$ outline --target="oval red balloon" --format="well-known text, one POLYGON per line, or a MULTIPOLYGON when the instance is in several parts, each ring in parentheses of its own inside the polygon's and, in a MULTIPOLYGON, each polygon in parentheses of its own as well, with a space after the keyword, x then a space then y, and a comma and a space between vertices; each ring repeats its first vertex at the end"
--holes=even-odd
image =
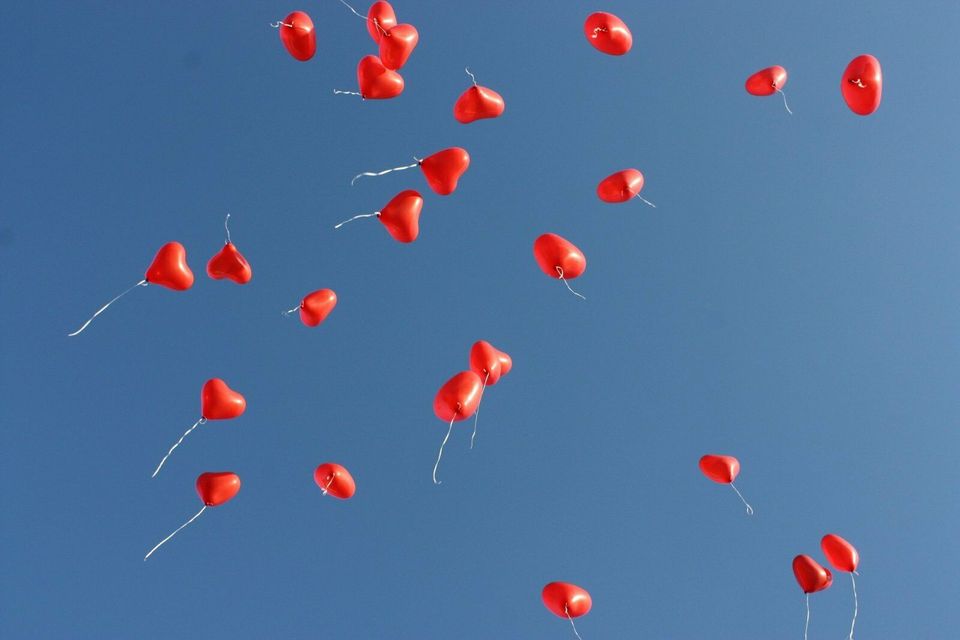
POLYGON ((731 483, 735 480, 739 473, 740 467, 739 461, 733 456, 709 454, 702 456, 699 462, 699 467, 703 474, 714 482, 726 484, 731 483))
POLYGON ((186 251, 183 245, 178 242, 169 242, 161 247, 145 274, 145 280, 150 284, 159 285, 173 290, 180 291, 189 289, 194 284, 194 275, 186 262, 186 251))
POLYGON ((489 342, 481 340, 473 343, 470 353, 470 367, 481 379, 486 381, 486 385, 490 386, 495 385, 503 374, 502 367, 501 352, 494 347, 489 342))
POLYGON ((793 561, 793 570, 797 581, 804 592, 808 594, 823 590, 831 586, 832 582, 832 573, 807 555, 797 555, 793 561))
POLYGON ((243 395, 231 389, 223 379, 215 378, 209 380, 203 385, 201 393, 201 416, 208 420, 219 420, 232 419, 240 416, 245 412, 246 402, 243 395))
POLYGON ((280 37, 285 47, 292 57, 301 61, 311 60, 316 51, 316 36, 313 22, 307 14, 301 11, 294 11, 287 16, 279 27, 280 37))
POLYGON ((859 555, 855 547, 845 539, 835 534, 826 534, 821 541, 821 547, 830 564, 837 570, 847 572, 856 572, 859 562, 859 555))
POLYGON ((336 306, 338 300, 335 292, 330 289, 322 289, 313 292, 304 297, 300 305, 299 314, 302 323, 307 326, 312 327, 317 326, 323 322, 336 306))
POLYGON ((445 422, 466 420, 473 415, 479 404, 482 386, 482 380, 474 371, 464 371, 457 374, 447 381, 438 391, 435 397, 433 407, 436 416, 445 422))
POLYGON ((454 192, 457 187, 459 179, 470 165, 470 156, 465 149, 458 147, 453 147, 442 150, 424 158, 419 165, 431 189, 439 195, 448 195, 454 192))
POLYGON ((383 64, 387 69, 398 70, 406 63, 418 43, 419 36, 415 26, 408 24, 399 24, 385 31, 381 36, 379 43, 379 56, 383 64))
POLYGON ((252 278, 252 268, 234 244, 228 242, 217 254, 213 256, 207 264, 206 270, 209 277, 216 279, 229 279, 239 284, 247 284, 252 278))
POLYGON ((542 589, 542 600, 547 609, 561 618, 576 618, 584 615, 589 612, 592 606, 592 600, 590 594, 584 589, 574 584, 563 582, 551 582, 542 589))
POLYGON ((583 253, 573 244, 561 236, 551 233, 547 233, 538 237, 535 241, 533 248, 535 258, 542 271, 551 277, 558 279, 562 277, 569 280, 579 277, 586 269, 586 259, 583 253))
POLYGON ((598 184, 597 194, 601 201, 612 203, 621 203, 631 200, 639 194, 644 185, 644 178, 642 173, 638 170, 632 168, 616 172, 605 178, 598 184))
POLYGON ((327 493, 339 499, 349 499, 355 494, 356 488, 355 482, 351 475, 346 468, 341 465, 333 463, 323 463, 317 467, 314 473, 314 479, 317 485, 327 493))
POLYGON ((379 0, 371 5, 367 15, 367 30, 371 37, 375 42, 379 43, 382 35, 383 31, 388 30, 397 25, 397 20, 394 10, 390 4, 383 0, 379 0))
POLYGON ((777 65, 763 69, 749 76, 745 83, 745 90, 752 95, 759 96, 768 96, 783 88, 787 81, 788 75, 785 68, 777 65))
POLYGON ((859 115, 870 115, 876 111, 880 104, 882 95, 882 71, 879 61, 874 56, 865 54, 854 58, 847 66, 841 79, 841 92, 848 107, 855 113, 859 115))
POLYGON ((419 229, 419 218, 423 204, 423 197, 415 190, 406 190, 399 193, 387 203, 380 212, 378 218, 393 238, 398 241, 404 243, 411 243, 418 237, 419 229))
POLYGON ((230 472, 206 472, 199 475, 196 481, 196 490, 205 506, 215 507, 225 503, 233 498, 240 491, 241 481, 237 474, 230 472))
POLYGON ((457 121, 464 124, 470 123, 481 119, 496 118, 503 114, 505 107, 504 100, 500 94, 486 87, 475 85, 466 90, 455 103, 453 112, 457 121))
POLYGON ((390 99, 402 94, 404 87, 404 80, 397 72, 386 68, 378 56, 367 55, 358 63, 357 74, 359 91, 364 99, 390 99))
POLYGON ((584 26, 584 32, 588 42, 595 48, 604 53, 617 56, 626 54, 632 48, 632 35, 628 27, 619 17, 607 12, 595 12, 587 17, 584 26))

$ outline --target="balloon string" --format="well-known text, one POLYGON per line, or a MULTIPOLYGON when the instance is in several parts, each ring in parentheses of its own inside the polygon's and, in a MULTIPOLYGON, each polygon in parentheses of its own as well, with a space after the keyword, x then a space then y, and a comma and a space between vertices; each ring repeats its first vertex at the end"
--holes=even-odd
POLYGON ((596 27, 593 31, 592 36, 591 34, 591 39, 595 39, 598 37, 598 33, 602 32, 606 32, 609 30, 605 27, 596 27))
POLYGON ((563 273, 563 269, 559 266, 557 266, 556 269, 559 275, 559 279, 563 282, 570 292, 584 300, 586 300, 585 296, 573 290, 570 286, 568 282, 564 277, 563 273))
POLYGON ((743 503, 746 507, 748 515, 754 515, 754 510, 746 501, 742 495, 732 482, 729 484, 740 498, 743 503))
POLYGON ((634 196, 648 205, 656 209, 656 205, 649 201, 644 198, 637 193, 634 196))
POLYGON ((362 99, 363 97, 362 93, 357 92, 349 91, 334 89, 333 92, 336 95, 340 94, 349 95, 353 95, 360 96, 362 99))
POLYGON ((282 312, 282 313, 285 317, 289 317, 292 314, 297 311, 301 308, 301 304, 289 310, 282 312))
POLYGON ((447 433, 440 447, 437 460, 433 469, 433 482, 437 485, 442 484, 442 481, 438 481, 436 476, 438 468, 444 448, 451 434, 453 424, 457 414, 455 413, 451 419, 447 433))
POLYGON ((119 299, 134 289, 141 286, 147 286, 148 284, 146 278, 121 293, 104 305, 85 322, 79 329, 72 333, 68 334, 68 337, 72 337, 81 333, 91 322, 111 305, 119 299))
POLYGON ((850 83, 855 85, 859 87, 860 88, 866 88, 866 85, 863 83, 861 78, 857 78, 856 80, 852 79, 851 78, 850 83))
POLYGON ((779 93, 780 93, 783 99, 784 105, 787 112, 791 115, 793 115, 793 113, 790 109, 787 103, 787 100, 785 94, 782 90, 778 89, 775 90, 779 93))
POLYGON ((230 232, 228 224, 231 214, 227 213, 225 220, 224 225, 226 231, 227 239, 227 244, 231 244, 231 239, 230 232))
POLYGON ((574 623, 573 619, 570 615, 568 611, 568 607, 565 603, 564 611, 572 627, 574 633, 579 640, 583 640, 582 639, 577 630, 574 623))
POLYGON ((322 495, 326 496, 330 487, 337 476, 335 474, 331 474, 330 480, 328 482, 325 487, 322 488, 322 495))
POLYGON ((808 592, 806 595, 806 620, 804 632, 804 640, 807 640, 808 636, 808 630, 810 617, 809 594, 808 592))
POLYGON ((858 610, 858 602, 856 586, 854 575, 857 572, 851 572, 851 577, 855 607, 849 635, 849 640, 853 640, 854 636, 854 629, 856 621, 858 610))
POLYGON ((369 17, 359 14, 353 7, 343 0, 340 0, 341 3, 350 10, 353 14, 362 19, 367 20, 368 18, 369 17))
POLYGON ((483 385, 477 407, 475 415, 475 423, 473 433, 471 437, 471 442, 470 449, 472 450, 474 446, 474 442, 477 434, 477 428, 480 406, 485 389, 489 376, 489 370, 484 379, 483 385))
POLYGON ((190 524, 200 516, 204 512, 207 507, 205 504, 198 513, 165 538, 146 554, 143 561, 145 561, 161 546, 173 537, 181 530, 190 524))
POLYGON ((375 172, 364 172, 354 177, 351 181, 351 187, 360 177, 367 176, 376 177, 384 175, 391 172, 414 168, 420 165, 419 160, 417 163, 409 165, 397 167, 374 173, 375 172))
POLYGON ((334 226, 334 229, 338 229, 345 224, 354 220, 362 218, 375 217, 380 217, 380 211, 369 214, 359 214, 349 219, 343 221, 334 226))
POLYGON ((474 75, 469 69, 468 67, 465 67, 465 72, 471 77, 474 86, 477 86, 478 84, 474 75))
POLYGON ((284 26, 289 28, 293 28, 293 25, 280 21, 278 21, 270 24, 271 27, 275 28, 279 28, 280 26, 284 26))
POLYGON ((156 477, 162 467, 173 452, 194 429, 198 426, 206 422, 205 418, 201 417, 194 425, 189 428, 169 450, 153 473, 151 477, 156 477))

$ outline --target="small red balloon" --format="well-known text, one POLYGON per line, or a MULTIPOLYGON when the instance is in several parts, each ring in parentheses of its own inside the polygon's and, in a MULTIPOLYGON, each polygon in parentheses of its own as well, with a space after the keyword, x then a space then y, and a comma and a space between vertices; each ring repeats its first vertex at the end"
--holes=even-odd
POLYGON ((415 190, 405 190, 394 196, 380 212, 378 217, 380 221, 395 240, 404 243, 413 242, 419 235, 419 218, 423 205, 423 197, 415 190))
POLYGON ((784 87, 787 82, 788 75, 785 68, 777 65, 763 69, 755 73, 748 77, 745 83, 745 88, 748 93, 755 96, 767 96, 771 95, 784 87))
POLYGON ((628 201, 637 196, 644 187, 644 175, 638 170, 632 168, 616 172, 602 180, 597 187, 597 194, 600 200, 610 203, 620 203, 628 201))
POLYGON ((357 74, 359 91, 364 99, 390 99, 402 94, 404 87, 404 81, 400 74, 385 67, 378 56, 367 55, 358 63, 357 74))
POLYGON ((586 259, 583 253, 573 244, 561 236, 551 233, 546 233, 536 239, 533 247, 534 255, 537 263, 544 273, 553 278, 563 278, 569 280, 579 277, 586 270, 586 259))
POLYGON ((797 581, 804 593, 812 593, 826 589, 832 585, 832 575, 829 570, 822 566, 809 556, 805 555, 797 555, 793 561, 793 570, 797 581))
POLYGON ((229 501, 239 492, 241 485, 240 477, 236 474, 231 472, 206 472, 199 475, 196 481, 196 490, 205 506, 212 507, 219 506, 229 501))
POLYGON ((859 554, 855 547, 845 539, 835 534, 826 534, 821 541, 821 547, 829 562, 836 570, 851 573, 857 570, 859 563, 859 554))
POLYGON ((499 357, 501 365, 501 377, 505 376, 509 373, 512 368, 512 359, 506 352, 499 352, 499 357))
POLYGON ((299 315, 302 323, 309 327, 313 327, 317 326, 323 322, 336 306, 338 299, 336 293, 330 289, 322 289, 313 292, 304 297, 299 308, 299 315))
POLYGON ((207 420, 221 420, 237 418, 245 412, 246 402, 243 395, 231 389, 223 379, 215 378, 207 381, 203 386, 201 393, 201 416, 207 420))
POLYGON ((632 48, 632 35, 628 27, 618 16, 605 12, 595 12, 587 17, 584 26, 584 32, 588 42, 596 49, 609 55, 619 56, 627 53, 632 48))
POLYGON ((500 94, 486 87, 475 85, 466 90, 457 100, 453 110, 456 120, 464 124, 487 118, 496 118, 503 114, 505 107, 504 100, 500 94))
POLYGON ((227 242, 220 251, 211 258, 207 265, 207 275, 214 279, 228 279, 240 284, 247 284, 252 278, 252 268, 234 244, 227 242))
POLYGON ((316 36, 313 22, 307 14, 301 11, 294 11, 287 16, 279 26, 280 38, 290 55, 300 61, 310 60, 316 52, 316 36))
POLYGON ((453 147, 442 150, 424 158, 419 165, 431 189, 439 195, 448 195, 454 192, 457 187, 459 178, 465 173, 470 163, 470 156, 465 149, 458 147, 453 147))
POLYGON ((346 468, 341 465, 333 463, 325 463, 318 466, 314 472, 314 479, 316 484, 327 493, 339 499, 349 499, 355 494, 356 488, 355 482, 353 478, 346 468))
POLYGON ((489 386, 495 385, 504 374, 505 376, 513 362, 508 356, 494 347, 491 343, 481 340, 473 344, 470 353, 470 368, 489 386), (504 357, 510 364, 504 371, 504 357))
POLYGON ((371 37, 375 42, 379 43, 384 31, 388 30, 397 25, 397 19, 394 10, 390 4, 383 0, 379 0, 371 5, 367 15, 367 29, 371 37))
POLYGON ((379 56, 386 69, 395 70, 402 68, 417 45, 419 39, 419 35, 415 27, 409 24, 400 24, 384 31, 379 42, 379 56))
POLYGON ((882 71, 879 61, 874 56, 865 54, 854 58, 847 66, 841 79, 841 92, 848 107, 856 114, 865 116, 874 113, 880 105, 882 94, 882 71))
POLYGON ((474 371, 464 371, 457 374, 447 381, 438 391, 435 397, 433 407, 436 416, 445 422, 465 420, 472 416, 478 407, 480 400, 482 384, 482 380, 474 371))
POLYGON ((547 609, 561 618, 576 618, 587 614, 592 606, 592 600, 590 594, 584 589, 574 584, 563 582, 551 582, 542 589, 542 600, 547 609))
POLYGON ((739 474, 740 468, 739 461, 733 456, 709 454, 702 456, 699 462, 700 469, 705 476, 716 483, 728 484, 733 482, 739 474))
POLYGON ((186 262, 186 251, 183 245, 178 242, 169 242, 161 247, 145 274, 145 280, 150 284, 159 285, 173 290, 180 291, 189 289, 194 284, 194 275, 186 262))

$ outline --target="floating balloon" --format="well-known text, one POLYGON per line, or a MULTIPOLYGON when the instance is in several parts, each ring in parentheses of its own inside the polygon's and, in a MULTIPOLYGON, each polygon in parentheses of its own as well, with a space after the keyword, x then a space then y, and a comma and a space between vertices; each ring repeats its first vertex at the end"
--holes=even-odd
POLYGON ((473 85, 469 88, 457 99, 453 110, 456 120, 464 124, 487 118, 496 118, 503 114, 505 107, 504 101, 501 95, 489 88, 478 85, 474 76, 467 67, 466 72, 473 79, 473 85))
POLYGON ((441 484, 436 477, 437 471, 442 455, 444 447, 451 435, 453 422, 465 420, 474 414, 479 405, 482 383, 481 379, 474 371, 462 371, 451 378, 440 388, 435 397, 433 405, 435 416, 444 421, 449 421, 448 431, 441 445, 436 463, 433 470, 433 480, 435 484, 441 484))
POLYGON ((366 176, 377 177, 393 172, 419 167, 423 173, 431 189, 439 195, 450 195, 457 187, 459 179, 470 165, 470 156, 465 149, 458 147, 451 147, 435 153, 422 159, 414 158, 415 163, 408 165, 396 167, 378 172, 366 172, 356 175, 351 182, 351 186, 360 178, 366 176))
POLYGON ((169 450, 153 473, 151 477, 155 477, 172 453, 197 426, 204 424, 209 420, 226 420, 239 417, 245 412, 246 402, 243 395, 231 389, 222 379, 214 378, 206 381, 202 388, 201 395, 201 417, 180 438, 169 450))
POLYGON ((366 18, 367 22, 367 29, 374 42, 379 43, 383 33, 397 25, 397 19, 394 11, 392 7, 387 1, 379 0, 371 5, 366 18))
POLYGON ((368 55, 361 59, 358 65, 357 73, 359 92, 334 90, 334 94, 358 95, 364 100, 371 99, 390 99, 402 94, 404 87, 404 80, 399 73, 385 67, 378 56, 368 55))
POLYGON ((733 483, 740 471, 740 465, 738 459, 732 456, 709 454, 701 457, 699 462, 699 466, 703 474, 711 480, 717 483, 725 484, 729 484, 740 498, 746 508, 748 515, 752 515, 754 512, 753 508, 746 502, 742 495, 733 483))
POLYGON ((309 15, 301 11, 293 11, 281 22, 274 23, 270 26, 279 29, 280 38, 290 55, 300 61, 308 61, 313 57, 316 51, 316 38, 314 25, 309 15))
POLYGON ((382 210, 368 214, 359 214, 334 226, 336 230, 347 223, 360 218, 377 217, 386 228, 389 234, 398 242, 407 243, 413 242, 419 234, 419 218, 423 204, 423 197, 415 190, 406 190, 399 193, 384 206, 382 210))
POLYGON ((542 589, 542 600, 548 610, 559 617, 568 619, 576 636, 580 638, 572 619, 588 614, 592 606, 592 600, 590 594, 582 588, 574 584, 562 582, 551 582, 542 589))
POLYGON ((874 113, 880 105, 882 94, 882 71, 879 61, 874 56, 865 54, 854 58, 847 66, 841 79, 841 92, 848 107, 856 114, 865 116, 874 113))
POLYGON ((207 275, 214 279, 229 279, 239 284, 247 284, 252 278, 252 270, 249 264, 237 248, 231 241, 228 223, 230 215, 228 213, 224 224, 227 236, 225 246, 215 255, 211 258, 207 265, 207 275))
POLYGON ((159 285, 177 291, 189 289, 193 285, 194 276, 186 261, 186 249, 178 242, 169 242, 161 247, 146 272, 144 279, 124 291, 112 299, 98 310, 77 330, 67 336, 72 337, 82 333, 92 321, 115 302, 135 288, 152 284, 159 285))
POLYGON ((807 555, 799 555, 794 558, 792 565, 796 580, 806 596, 806 619, 804 636, 806 640, 810 617, 809 594, 829 588, 832 583, 832 573, 807 555))
POLYGON ((379 56, 385 68, 392 70, 397 70, 404 66, 418 43, 419 36, 415 26, 408 24, 398 24, 382 32, 379 42, 379 56))
POLYGON ((785 68, 777 65, 760 70, 748 77, 745 83, 745 88, 748 93, 755 96, 768 96, 774 93, 780 93, 783 99, 784 105, 788 113, 792 114, 792 111, 788 107, 785 95, 782 90, 787 81, 788 75, 785 68))
POLYGON ((309 327, 315 327, 322 323, 333 310, 337 303, 338 299, 336 293, 330 289, 322 289, 313 292, 304 297, 299 305, 285 312, 284 315, 289 315, 299 310, 299 316, 302 323, 309 327))
POLYGON ((618 16, 605 12, 595 12, 587 17, 584 26, 584 32, 588 42, 596 49, 609 55, 618 56, 626 54, 632 47, 632 35, 628 27, 618 16))
POLYGON ((345 500, 350 498, 355 494, 356 488, 355 482, 353 478, 346 468, 341 465, 333 463, 323 463, 317 467, 314 473, 314 478, 315 482, 321 489, 324 495, 328 494, 339 499, 345 500))
POLYGON ((600 200, 609 203, 622 203, 637 198, 655 209, 655 205, 639 195, 644 185, 644 176, 639 170, 631 168, 613 173, 601 181, 597 187, 597 194, 600 200))
POLYGON ((180 531, 195 520, 209 507, 219 506, 231 500, 240 490, 241 482, 237 474, 230 472, 208 472, 200 474, 196 481, 196 490, 203 503, 201 510, 150 550, 145 556, 144 562, 160 547, 180 531))
POLYGON ((502 376, 509 372, 512 362, 510 356, 500 351, 487 341, 480 340, 474 343, 471 348, 470 355, 470 370, 482 377, 483 382, 475 416, 474 430, 471 439, 471 449, 473 448, 476 436, 480 405, 486 386, 496 384, 502 376), (505 361, 510 364, 504 366, 505 361))
POLYGON ((573 244, 561 236, 551 233, 546 233, 536 239, 533 246, 534 257, 541 270, 549 276, 563 281, 570 292, 585 300, 586 298, 572 289, 567 281, 578 277, 586 270, 586 259, 583 253, 573 244))
POLYGON ((835 570, 849 573, 851 578, 854 601, 854 612, 848 639, 853 640, 855 623, 857 618, 858 608, 858 600, 855 579, 859 562, 859 554, 855 547, 845 539, 835 534, 826 534, 821 541, 821 548, 828 560, 835 570))

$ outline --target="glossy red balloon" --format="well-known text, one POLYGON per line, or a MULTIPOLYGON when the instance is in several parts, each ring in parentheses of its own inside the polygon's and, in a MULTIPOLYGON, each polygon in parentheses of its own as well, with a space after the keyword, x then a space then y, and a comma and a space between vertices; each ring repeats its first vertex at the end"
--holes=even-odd
POLYGON ((381 0, 373 3, 368 11, 367 18, 367 29, 371 37, 375 42, 379 43, 382 35, 383 31, 388 30, 397 25, 397 19, 393 8, 388 2, 381 0))
POLYGON ((246 402, 243 395, 231 389, 223 379, 215 378, 207 381, 203 386, 201 394, 201 416, 208 420, 219 420, 232 419, 238 417, 244 413, 246 408, 246 402))
POLYGON ((830 564, 837 570, 847 572, 855 572, 859 564, 859 554, 855 547, 845 539, 835 534, 826 534, 821 541, 821 547, 830 564))
POLYGON ((499 357, 501 365, 501 377, 505 376, 509 373, 512 368, 512 359, 507 353, 500 351, 499 353, 499 357))
POLYGON ((415 190, 405 190, 394 196, 380 212, 378 217, 380 221, 395 240, 404 243, 411 243, 418 237, 419 229, 419 218, 423 204, 423 197, 415 190))
POLYGON ((239 284, 247 284, 252 278, 252 268, 234 244, 228 242, 217 254, 213 256, 207 264, 207 275, 214 279, 229 279, 239 284))
POLYGON ((355 494, 356 488, 355 482, 353 478, 346 468, 341 465, 333 463, 325 463, 318 466, 314 472, 314 479, 316 484, 330 495, 340 499, 349 499, 355 494))
POLYGON ((323 322, 336 306, 338 300, 335 292, 330 289, 322 289, 313 292, 304 297, 301 303, 299 311, 299 316, 302 323, 309 327, 313 327, 317 326, 323 322))
POLYGON ((316 52, 316 36, 313 22, 307 14, 301 11, 294 11, 285 18, 279 27, 280 38, 290 55, 296 59, 302 61, 310 60, 316 52))
POLYGON ((378 56, 367 55, 358 63, 357 74, 359 91, 364 99, 390 99, 402 94, 404 87, 404 80, 397 72, 386 68, 378 56))
POLYGON ((418 43, 419 35, 415 27, 409 24, 400 24, 384 31, 379 41, 379 56, 383 64, 387 69, 398 70, 406 63, 418 43))
POLYGON ((196 490, 204 504, 209 507, 216 507, 229 501, 239 492, 241 485, 240 476, 231 472, 206 472, 199 475, 196 481, 196 490))
POLYGON ((494 347, 491 343, 482 340, 473 343, 470 353, 470 367, 473 372, 477 373, 481 380, 485 379, 488 386, 494 385, 508 372, 512 362, 508 356, 494 347), (510 363, 504 371, 504 365, 505 361, 510 363))
POLYGON ((465 149, 458 147, 453 147, 442 150, 424 158, 419 165, 431 189, 439 195, 448 195, 454 192, 457 187, 459 178, 465 173, 470 163, 470 156, 465 149))
POLYGON ((740 468, 739 461, 733 456, 709 454, 702 456, 699 462, 700 469, 705 476, 717 483, 728 484, 733 482, 739 474, 740 468))
POLYGON ((505 111, 505 104, 501 95, 491 89, 478 85, 474 85, 466 90, 455 103, 453 112, 456 119, 461 123, 466 124, 482 119, 499 117, 505 111))
POLYGON ((826 589, 832 585, 832 575, 829 570, 825 568, 810 557, 806 555, 797 555, 793 561, 793 569, 797 582, 806 594, 812 593, 826 589))
POLYGON ((186 262, 186 251, 183 245, 178 242, 169 242, 161 247, 145 274, 145 279, 149 284, 162 286, 173 290, 180 291, 189 289, 194 284, 194 275, 186 262))
POLYGON ((546 233, 537 238, 533 246, 534 255, 537 263, 544 273, 553 278, 563 278, 569 280, 579 277, 586 270, 586 259, 583 253, 573 244, 561 236, 551 233, 546 233))
POLYGON ((445 422, 465 420, 472 416, 478 407, 480 399, 482 386, 482 380, 474 371, 464 371, 457 374, 447 381, 438 391, 435 397, 433 407, 436 416, 445 422))
POLYGON ((644 178, 642 173, 638 170, 632 168, 616 172, 602 180, 597 187, 597 194, 601 201, 612 203, 620 203, 628 201, 636 197, 644 187, 644 178))
POLYGON ((786 69, 781 66, 772 66, 761 70, 749 76, 745 83, 745 90, 752 95, 759 96, 767 96, 771 95, 784 87, 787 81, 788 75, 786 69))
POLYGON ((592 598, 586 590, 574 584, 563 582, 551 582, 542 589, 542 600, 547 609, 561 618, 576 618, 584 615, 589 612, 592 606, 592 598))
POLYGON ((869 115, 875 112, 880 104, 882 96, 882 71, 879 61, 874 56, 865 54, 854 58, 847 66, 841 79, 841 92, 848 107, 855 113, 859 115, 869 115))
POLYGON ((584 26, 584 32, 588 42, 596 49, 609 55, 619 56, 627 53, 632 48, 632 35, 628 27, 618 16, 605 12, 595 12, 587 17, 584 26))

